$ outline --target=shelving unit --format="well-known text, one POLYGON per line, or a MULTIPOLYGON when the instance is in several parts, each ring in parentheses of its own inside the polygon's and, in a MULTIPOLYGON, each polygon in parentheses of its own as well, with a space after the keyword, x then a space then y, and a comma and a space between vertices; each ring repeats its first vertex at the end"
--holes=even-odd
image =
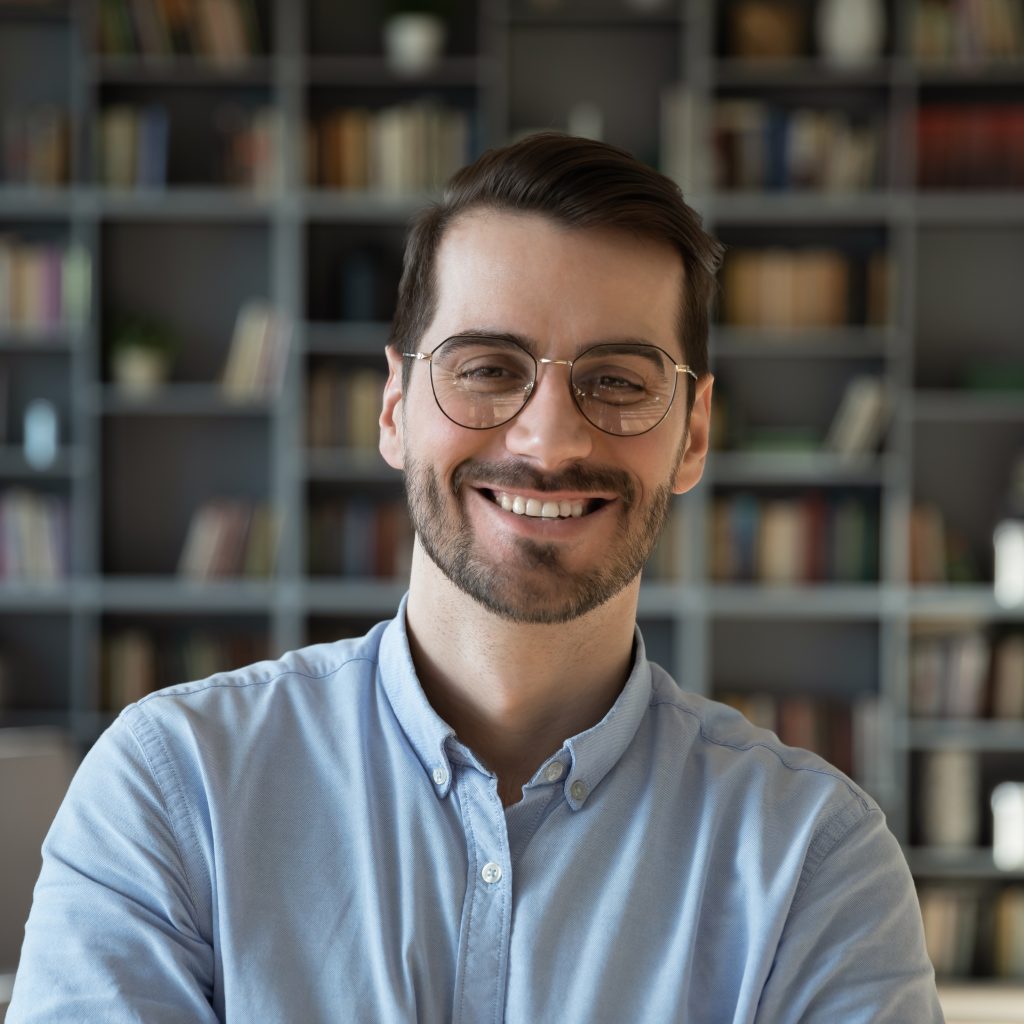
MULTIPOLYGON (((97 54, 93 3, 0 8, 0 121, 13 101, 36 97, 65 109, 71 128, 66 185, 4 184, 0 163, 0 236, 78 246, 91 255, 92 303, 83 322, 43 329, 0 326, 0 416, 0 495, 20 486, 67 500, 70 573, 58 581, 0 577, 0 725, 47 724, 67 728, 84 751, 112 718, 103 684, 102 651, 114 633, 135 629, 183 642, 197 630, 244 635, 264 654, 359 632, 392 613, 405 587, 401 579, 323 575, 310 558, 311 514, 320 504, 358 496, 392 502, 401 496, 401 478, 364 447, 308 445, 305 408, 317 366, 381 368, 406 223, 431 192, 321 187, 308 158, 307 127, 336 110, 362 104, 373 111, 430 97, 465 112, 469 155, 534 128, 600 127, 604 137, 673 172, 733 256, 744 250, 838 250, 849 262, 845 316, 818 326, 729 322, 724 292, 710 347, 726 428, 700 488, 678 501, 659 569, 641 591, 640 616, 651 653, 688 689, 716 696, 787 701, 810 722, 818 706, 875 704, 856 740, 856 772, 882 804, 923 888, 971 885, 986 900, 1022 878, 997 872, 982 844, 944 851, 919 846, 919 768, 923 754, 952 747, 975 752, 985 787, 1000 778, 1024 779, 1024 721, 916 720, 909 705, 912 644, 921 627, 973 625, 992 636, 1024 632, 1024 610, 1000 608, 992 597, 989 542, 1013 461, 1024 451, 1024 392, 969 390, 977 359, 1022 368, 1024 187, 919 189, 916 126, 920 108, 968 93, 979 102, 1024 106, 1024 58, 925 65, 912 56, 912 5, 889 1, 884 53, 861 66, 837 66, 807 46, 791 59, 752 62, 730 51, 728 19, 742 0, 666 0, 653 12, 623 0, 457 0, 443 61, 421 76, 398 76, 382 56, 382 6, 255 0, 261 47, 229 67, 209 59, 97 54), (719 99, 853 113, 878 126, 876 177, 860 189, 721 187, 710 161, 719 99), (712 530, 719 500, 745 496, 763 513, 768 503, 802 503, 809 494, 864 502, 868 578, 769 584, 717 577, 712 530), (276 571, 270 577, 191 582, 175 572, 190 520, 199 506, 219 496, 269 502, 279 519, 276 571), (295 326, 281 391, 242 404, 225 401, 218 385, 238 309, 252 296, 266 297, 295 326), (159 188, 107 188, 94 142, 103 111, 113 104, 154 104, 169 110, 167 185, 159 188), (182 339, 169 384, 150 399, 128 398, 113 384, 109 345, 114 317, 125 311, 157 316, 182 339), (222 141, 210 111, 228 100, 246 109, 268 108, 276 140, 259 187, 226 186, 211 158, 222 141), (917 585, 910 574, 911 510, 921 500, 934 503, 963 537, 978 574, 970 583, 917 585), (827 452, 820 442, 850 379, 859 373, 880 376, 894 408, 882 445, 851 458, 827 452), (47 397, 58 410, 60 447, 53 465, 34 471, 22 453, 21 418, 31 397, 47 397), (886 301, 871 293, 869 263, 883 251, 886 301), (802 444, 768 448, 751 438, 796 433, 802 444)), ((816 0, 795 0, 810 25, 816 0)))

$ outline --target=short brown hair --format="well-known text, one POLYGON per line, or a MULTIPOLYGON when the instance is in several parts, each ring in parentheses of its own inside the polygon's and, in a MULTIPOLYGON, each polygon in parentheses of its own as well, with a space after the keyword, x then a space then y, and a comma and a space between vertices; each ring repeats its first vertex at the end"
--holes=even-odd
MULTIPOLYGON (((389 343, 405 348, 416 347, 435 315, 437 302, 436 255, 447 226, 460 214, 479 208, 542 214, 565 226, 619 228, 639 236, 668 243, 680 253, 684 267, 684 291, 680 305, 679 332, 686 361, 700 377, 708 371, 708 328, 716 274, 722 258, 722 245, 704 230, 700 216, 684 201, 679 185, 622 150, 602 142, 544 131, 502 148, 491 149, 452 176, 440 199, 421 212, 413 222, 406 244, 403 269, 389 343)), ((407 386, 412 361, 406 361, 404 381, 407 386)))

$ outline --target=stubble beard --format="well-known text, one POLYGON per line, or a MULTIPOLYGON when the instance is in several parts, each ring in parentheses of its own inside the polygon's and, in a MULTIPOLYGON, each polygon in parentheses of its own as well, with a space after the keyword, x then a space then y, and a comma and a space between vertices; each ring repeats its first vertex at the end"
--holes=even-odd
POLYGON ((424 551, 454 585, 502 619, 523 624, 559 624, 569 622, 604 604, 635 579, 650 556, 667 521, 672 492, 669 482, 658 486, 642 506, 637 506, 636 487, 627 473, 616 469, 601 470, 578 467, 548 478, 517 461, 487 464, 470 460, 460 465, 453 476, 450 493, 446 495, 435 470, 405 453, 406 490, 411 519, 424 551), (539 490, 610 491, 618 495, 615 512, 619 519, 616 536, 603 563, 589 570, 571 571, 564 565, 560 545, 515 537, 515 555, 486 557, 486 539, 475 536, 461 496, 471 479, 514 491, 518 488, 539 490))

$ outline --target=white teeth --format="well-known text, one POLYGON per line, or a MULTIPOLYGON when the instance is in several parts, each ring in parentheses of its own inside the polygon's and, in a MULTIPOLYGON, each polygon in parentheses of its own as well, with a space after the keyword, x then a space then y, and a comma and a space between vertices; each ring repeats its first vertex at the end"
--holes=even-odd
POLYGON ((502 509, 518 515, 546 518, 578 518, 583 515, 585 502, 581 500, 569 501, 568 500, 543 502, 535 498, 525 498, 505 492, 496 492, 496 500, 502 509))

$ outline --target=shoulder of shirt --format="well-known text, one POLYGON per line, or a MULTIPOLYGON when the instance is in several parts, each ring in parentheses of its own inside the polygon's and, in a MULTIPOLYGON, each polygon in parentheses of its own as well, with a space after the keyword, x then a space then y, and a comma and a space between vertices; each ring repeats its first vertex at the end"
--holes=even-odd
POLYGON ((358 668, 368 672, 374 672, 378 661, 381 635, 389 622, 379 623, 362 637, 312 645, 288 652, 279 658, 256 662, 239 668, 214 674, 203 679, 173 685, 151 692, 123 709, 118 718, 130 717, 143 709, 151 709, 156 702, 191 703, 215 691, 263 690, 276 686, 287 687, 291 682, 325 680, 349 668, 358 668))
POLYGON ((657 714, 676 714, 680 727, 689 722, 689 732, 696 728, 695 743, 707 745, 721 751, 734 753, 737 759, 757 758, 763 764, 776 769, 779 773, 810 776, 822 782, 837 796, 847 795, 858 812, 880 811, 876 802, 859 786, 839 770, 811 751, 786 745, 771 731, 754 725, 739 711, 727 705, 697 694, 684 691, 664 669, 652 663, 652 689, 649 707, 657 714))

